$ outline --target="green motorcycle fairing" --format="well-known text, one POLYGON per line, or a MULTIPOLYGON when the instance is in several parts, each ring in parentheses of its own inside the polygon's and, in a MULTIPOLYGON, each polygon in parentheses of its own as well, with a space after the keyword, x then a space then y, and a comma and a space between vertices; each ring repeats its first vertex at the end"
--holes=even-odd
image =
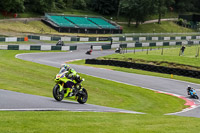
MULTIPOLYGON (((60 92, 64 90, 66 90, 66 94, 65 92, 64 97, 69 97, 69 94, 72 93, 73 90, 70 88, 64 88, 64 83, 67 83, 68 81, 73 82, 75 83, 74 79, 73 81, 70 79, 69 79, 65 76, 67 72, 68 74, 68 71, 64 71, 63 73, 62 71, 60 72, 56 75, 55 80, 54 80, 56 84, 58 84, 60 88, 60 92)), ((74 99, 75 99, 75 96, 70 97, 74 99)))

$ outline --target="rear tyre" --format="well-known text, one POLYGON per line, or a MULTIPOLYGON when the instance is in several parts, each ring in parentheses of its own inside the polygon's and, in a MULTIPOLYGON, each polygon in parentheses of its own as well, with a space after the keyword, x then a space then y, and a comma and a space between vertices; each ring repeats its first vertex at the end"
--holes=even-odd
POLYGON ((60 88, 58 84, 56 84, 53 89, 53 94, 54 98, 58 101, 61 101, 64 97, 64 91, 61 91, 60 93, 60 88))
POLYGON ((88 94, 86 89, 84 87, 81 92, 80 90, 79 94, 78 92, 78 97, 77 101, 81 104, 87 103, 86 102, 88 98, 88 94))

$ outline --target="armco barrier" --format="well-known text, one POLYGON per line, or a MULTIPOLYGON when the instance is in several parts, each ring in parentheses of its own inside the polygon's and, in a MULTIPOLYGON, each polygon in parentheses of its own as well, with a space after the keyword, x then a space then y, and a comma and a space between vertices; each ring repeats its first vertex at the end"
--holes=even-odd
POLYGON ((41 50, 41 46, 37 46, 33 45, 35 46, 30 46, 30 50, 41 50))
POLYGON ((61 50, 61 46, 51 46, 51 50, 61 50))
POLYGON ((107 44, 109 45, 102 45, 102 49, 104 50, 109 49, 111 49, 111 45, 107 44))
POLYGON ((57 50, 66 51, 73 50, 77 50, 77 46, 60 46, 44 45, 0 45, 0 50, 57 50))
MULTIPOLYGON (((200 39, 200 36, 185 36, 169 37, 170 36, 164 37, 151 37, 149 36, 145 37, 147 36, 139 37, 128 37, 124 36, 116 37, 69 37, 71 36, 67 37, 60 37, 52 36, 54 37, 48 36, 40 36, 32 35, 28 35, 29 40, 30 39, 45 40, 49 40, 58 41, 58 40, 65 41, 110 41, 112 38, 113 42, 120 41, 150 41, 148 40, 153 41, 169 41, 173 40, 171 41, 187 40, 196 39, 200 39)), ((1 37, 0 40, 1 42, 1 37)))
POLYGON ((190 70, 176 68, 172 68, 161 66, 157 66, 146 64, 135 63, 122 61, 108 60, 104 60, 90 59, 86 59, 85 63, 88 64, 106 65, 116 66, 121 67, 137 69, 148 71, 163 73, 170 74, 178 75, 183 76, 196 78, 200 79, 200 71, 190 70))
POLYGON ((77 46, 70 46, 70 50, 76 50, 77 48, 77 46))
POLYGON ((16 37, 0 37, 0 42, 13 42, 24 41, 28 41, 28 37, 23 37, 25 38, 21 37, 22 38, 18 37, 20 38, 16 37))
POLYGON ((8 45, 8 50, 19 50, 19 45, 8 45))
POLYGON ((138 42, 134 43, 120 44, 116 44, 116 43, 111 45, 109 44, 102 45, 96 46, 98 45, 94 46, 93 45, 93 50, 102 50, 102 49, 104 50, 113 48, 117 48, 119 47, 124 48, 129 47, 127 48, 140 47, 145 47, 160 46, 158 47, 167 46, 176 45, 180 45, 184 44, 185 45, 189 45, 200 44, 200 41, 198 40, 194 40, 196 41, 182 41, 174 42, 176 41, 170 42, 145 42, 140 43, 138 42))

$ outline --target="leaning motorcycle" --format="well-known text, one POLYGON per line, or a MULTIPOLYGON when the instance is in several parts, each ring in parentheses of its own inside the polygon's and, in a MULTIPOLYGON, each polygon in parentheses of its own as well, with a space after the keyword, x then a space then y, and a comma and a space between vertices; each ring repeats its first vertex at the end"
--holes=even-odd
POLYGON ((193 89, 189 91, 189 95, 194 98, 197 99, 199 99, 198 94, 197 96, 196 90, 193 89))
POLYGON ((54 98, 58 101, 60 101, 64 98, 68 98, 77 100, 80 104, 82 104, 86 103, 86 102, 88 98, 88 94, 86 89, 81 86, 83 85, 77 84, 78 83, 74 80, 70 79, 66 77, 66 75, 68 71, 64 70, 66 69, 61 69, 59 73, 56 76, 54 80, 56 84, 53 89, 53 94, 54 98))

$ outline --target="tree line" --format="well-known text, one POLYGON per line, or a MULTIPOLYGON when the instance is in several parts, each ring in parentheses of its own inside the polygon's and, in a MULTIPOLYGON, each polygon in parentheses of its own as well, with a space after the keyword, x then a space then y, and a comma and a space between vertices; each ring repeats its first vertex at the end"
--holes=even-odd
POLYGON ((198 0, 0 0, 0 11, 6 12, 10 12, 14 13, 19 12, 32 12, 42 14, 46 12, 55 12, 59 10, 63 10, 71 8, 76 9, 86 10, 91 10, 99 13, 103 15, 116 15, 116 19, 117 18, 121 15, 126 16, 128 19, 129 25, 132 20, 136 20, 136 26, 140 24, 138 23, 144 22, 148 15, 156 14, 159 16, 158 21, 160 24, 160 20, 163 15, 168 11, 185 12, 199 12, 200 10, 200 1, 198 0))

